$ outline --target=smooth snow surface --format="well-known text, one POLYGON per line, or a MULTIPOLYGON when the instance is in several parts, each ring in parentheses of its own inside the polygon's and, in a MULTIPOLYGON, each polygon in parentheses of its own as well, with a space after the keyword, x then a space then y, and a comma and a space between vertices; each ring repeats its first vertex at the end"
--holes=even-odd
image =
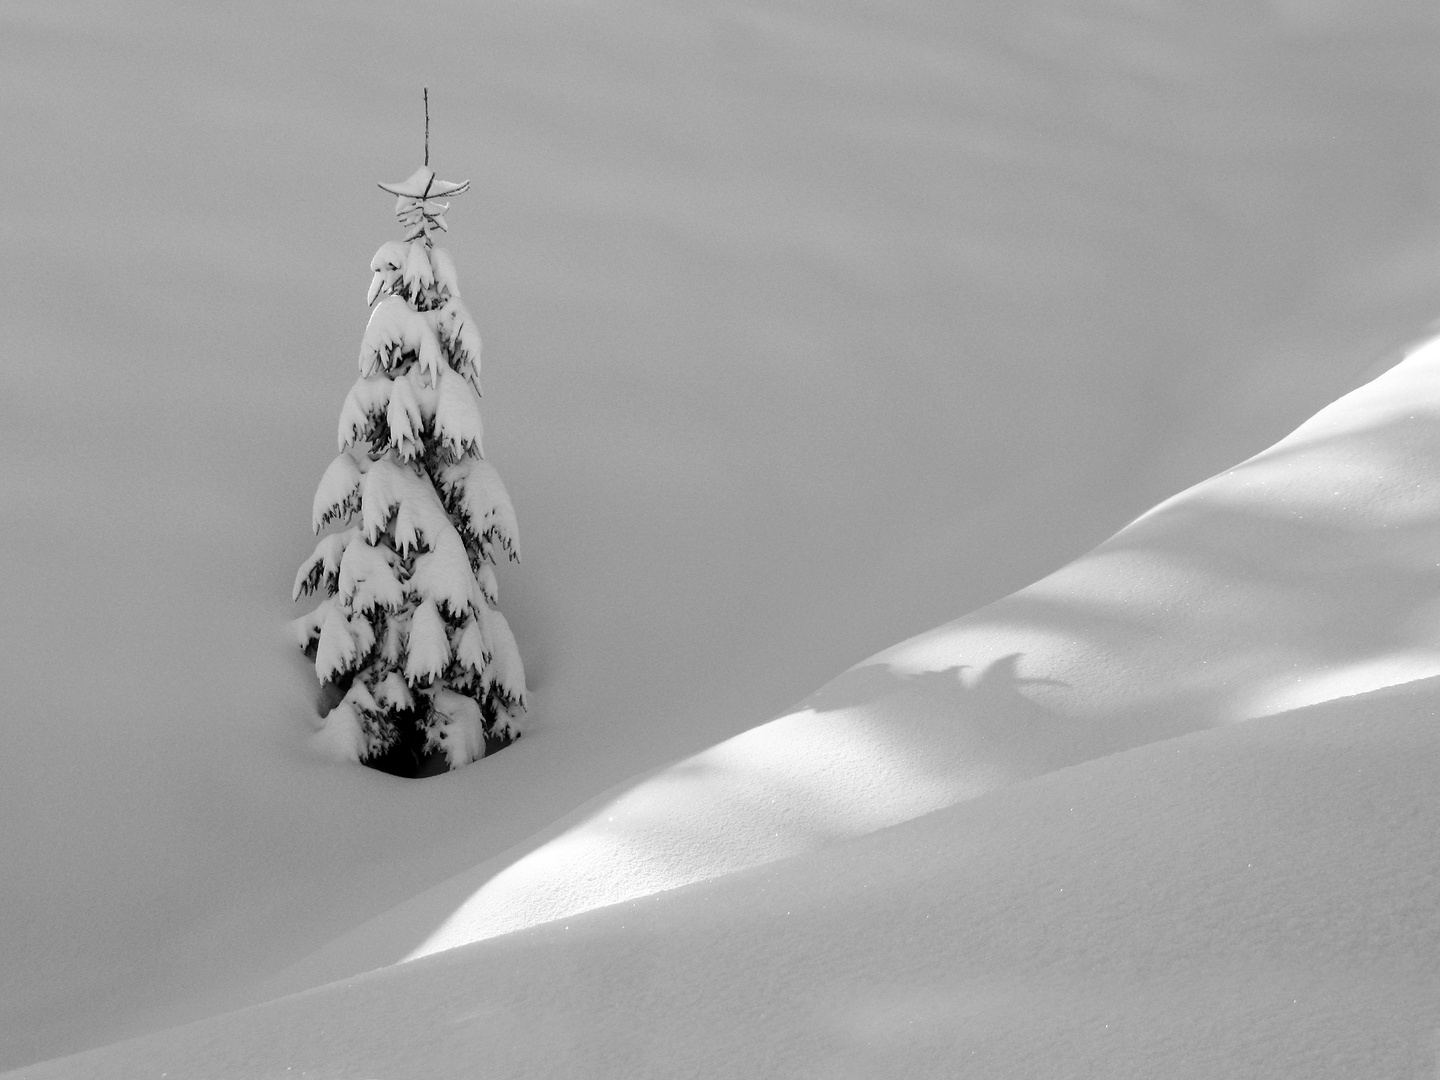
POLYGON ((50 0, 0 9, 0 174, 12 196, 0 224, 18 269, 0 302, 0 702, 0 1070, 139 1036, 146 1039, 16 1075, 469 1076, 482 1058, 504 1075, 948 1075, 973 1060, 976 1075, 1423 1075, 1435 1011, 1428 686, 1336 701, 1438 670, 1432 361, 1413 361, 1258 460, 1185 494, 1049 578, 1155 502, 1257 452, 1422 338, 1440 297, 1437 14, 1414 1, 710 4, 431 4, 423 32, 399 32, 393 3, 111 4, 50 0), (532 689, 525 737, 496 758, 417 784, 331 761, 311 746, 316 678, 286 632, 292 574, 313 548, 309 514, 353 379, 376 247, 401 239, 379 181, 409 173, 421 149, 421 86, 430 86, 432 166, 473 186, 447 213, 447 245, 466 296, 433 330, 484 342, 485 442, 524 526, 525 561, 497 579, 532 689), (513 926, 527 927, 267 1005, 277 995, 513 926), (904 643, 791 705, 864 657, 967 610, 976 613, 904 643))
POLYGON ((723 879, 592 912, 26 1072, 33 1079, 114 1080, 153 1076, 468 1077, 919 1077, 1274 1078, 1411 1078, 1431 1075, 1440 998, 1440 925, 1433 900, 1440 883, 1437 713, 1440 680, 1174 738, 1046 774, 872 835, 723 879))
POLYGON ((805 852, 1065 767, 1195 731, 1440 674, 1440 484, 1440 345, 1438 341, 1322 412, 1263 454, 1164 503, 1065 569, 995 604, 886 651, 824 686, 797 710, 646 778, 500 873, 464 874, 358 930, 300 968, 308 981, 353 974, 387 962, 389 949, 442 908, 454 909, 410 954, 411 958, 805 852))

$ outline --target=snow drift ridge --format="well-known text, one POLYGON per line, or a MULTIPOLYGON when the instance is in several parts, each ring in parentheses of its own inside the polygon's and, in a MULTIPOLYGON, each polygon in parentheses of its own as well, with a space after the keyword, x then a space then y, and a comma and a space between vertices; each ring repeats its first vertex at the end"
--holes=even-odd
POLYGON ((1075 563, 1001 601, 884 651, 830 682, 788 714, 651 775, 594 806, 567 829, 497 873, 499 859, 460 876, 373 920, 291 970, 287 977, 294 989, 395 960, 394 947, 439 910, 454 909, 407 959, 822 848, 1051 771, 1180 735, 1440 673, 1440 485, 1440 342, 1430 342, 1390 371, 1323 410, 1273 448, 1160 504, 1075 563))

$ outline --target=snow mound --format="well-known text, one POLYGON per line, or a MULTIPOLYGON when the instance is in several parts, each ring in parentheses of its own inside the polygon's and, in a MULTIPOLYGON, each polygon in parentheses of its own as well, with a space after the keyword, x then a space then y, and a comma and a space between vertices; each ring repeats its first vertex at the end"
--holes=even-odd
POLYGON ((619 902, 810 852, 1043 774, 1160 740, 1440 673, 1440 413, 1440 343, 1431 342, 1381 377, 1320 412, 1286 439, 1246 462, 1167 501, 1073 564, 1004 600, 887 650, 826 685, 793 712, 662 770, 593 808, 583 819, 503 870, 459 875, 353 932, 302 967, 315 977, 338 977, 391 960, 386 950, 441 907, 451 912, 407 958, 412 959, 619 902))
POLYGON ((275 1075, 413 1076, 418 1044, 429 1080, 470 1077, 481 1060, 495 1076, 907 1077, 980 1077, 1251 1078, 1428 1076, 1440 999, 1440 922, 1431 899, 1440 888, 1440 800, 1433 780, 1440 763, 1440 680, 1430 680, 1190 734, 1047 773, 872 834, 724 878, 588 913, 24 1072, 28 1080, 275 1075))

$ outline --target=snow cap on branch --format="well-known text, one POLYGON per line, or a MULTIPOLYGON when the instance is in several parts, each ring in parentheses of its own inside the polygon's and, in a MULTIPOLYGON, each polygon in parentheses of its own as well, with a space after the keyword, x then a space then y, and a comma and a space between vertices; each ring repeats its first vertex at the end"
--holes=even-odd
POLYGON ((394 570, 395 556, 383 547, 370 545, 361 538, 357 538, 346 546, 337 577, 337 593, 342 604, 354 612, 368 612, 379 606, 391 611, 399 610, 404 604, 405 591, 394 570))
POLYGON ((455 183, 438 179, 433 169, 422 165, 407 180, 392 184, 378 183, 381 189, 402 198, 425 200, 463 193, 469 189, 469 181, 455 183))
POLYGON ((316 534, 333 521, 346 519, 360 508, 360 488, 361 475, 358 465, 350 454, 342 451, 334 460, 323 475, 312 503, 312 527, 316 534))
POLYGON ((432 704, 433 711, 438 722, 431 729, 430 749, 444 749, 449 767, 455 769, 484 756, 484 732, 482 712, 479 705, 471 698, 450 690, 442 689, 435 693, 432 704))
POLYGON ((439 478, 447 497, 456 509, 463 527, 476 542, 496 545, 508 553, 511 560, 519 561, 518 529, 514 509, 507 491, 498 473, 489 462, 479 458, 465 458, 442 469, 439 478))
POLYGON ((384 190, 398 196, 395 211, 405 231, 405 240, 423 239, 428 245, 433 230, 449 231, 443 216, 449 205, 438 200, 446 196, 460 194, 468 190, 469 181, 454 183, 437 179, 434 171, 427 166, 422 166, 407 180, 399 183, 378 185, 384 190))
POLYGON ((436 378, 440 369, 447 366, 439 339, 427 319, 413 308, 401 296, 390 296, 374 308, 362 340, 359 363, 362 375, 369 376, 379 371, 388 372, 399 364, 406 355, 413 355, 422 369, 436 378))
POLYGON ((440 677, 450 662, 451 656, 445 625, 433 602, 426 600, 416 608, 412 617, 407 648, 407 658, 404 673, 406 681, 412 685, 429 682, 440 677))
MULTIPOLYGON (((301 567, 296 576, 293 595, 293 599, 298 600, 300 596, 315 592, 323 586, 328 596, 337 592, 340 563, 347 546, 358 533, 358 527, 352 527, 343 531, 325 536, 318 542, 312 555, 301 567)), ((306 642, 302 642, 302 647, 306 647, 306 642)))
POLYGON ((499 611, 487 606, 482 606, 477 609, 482 634, 491 655, 486 674, 491 689, 502 701, 508 709, 524 709, 526 705, 526 687, 523 666, 515 640, 507 621, 499 611))

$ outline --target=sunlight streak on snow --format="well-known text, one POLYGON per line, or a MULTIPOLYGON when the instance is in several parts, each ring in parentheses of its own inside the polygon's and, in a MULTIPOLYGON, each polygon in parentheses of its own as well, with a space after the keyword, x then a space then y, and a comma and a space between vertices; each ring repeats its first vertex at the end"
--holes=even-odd
POLYGON ((838 838, 860 835, 928 813, 992 785, 978 774, 970 784, 959 776, 941 774, 888 735, 884 727, 859 709, 837 712, 802 710, 746 732, 667 769, 601 808, 588 819, 492 878, 405 958, 409 960, 478 940, 816 849, 838 838))
POLYGON ((1250 688, 1235 700, 1233 719, 1239 721, 1286 712, 1336 699, 1349 697, 1440 675, 1440 647, 1410 649, 1373 657, 1347 664, 1297 665, 1294 672, 1273 678, 1250 688))

